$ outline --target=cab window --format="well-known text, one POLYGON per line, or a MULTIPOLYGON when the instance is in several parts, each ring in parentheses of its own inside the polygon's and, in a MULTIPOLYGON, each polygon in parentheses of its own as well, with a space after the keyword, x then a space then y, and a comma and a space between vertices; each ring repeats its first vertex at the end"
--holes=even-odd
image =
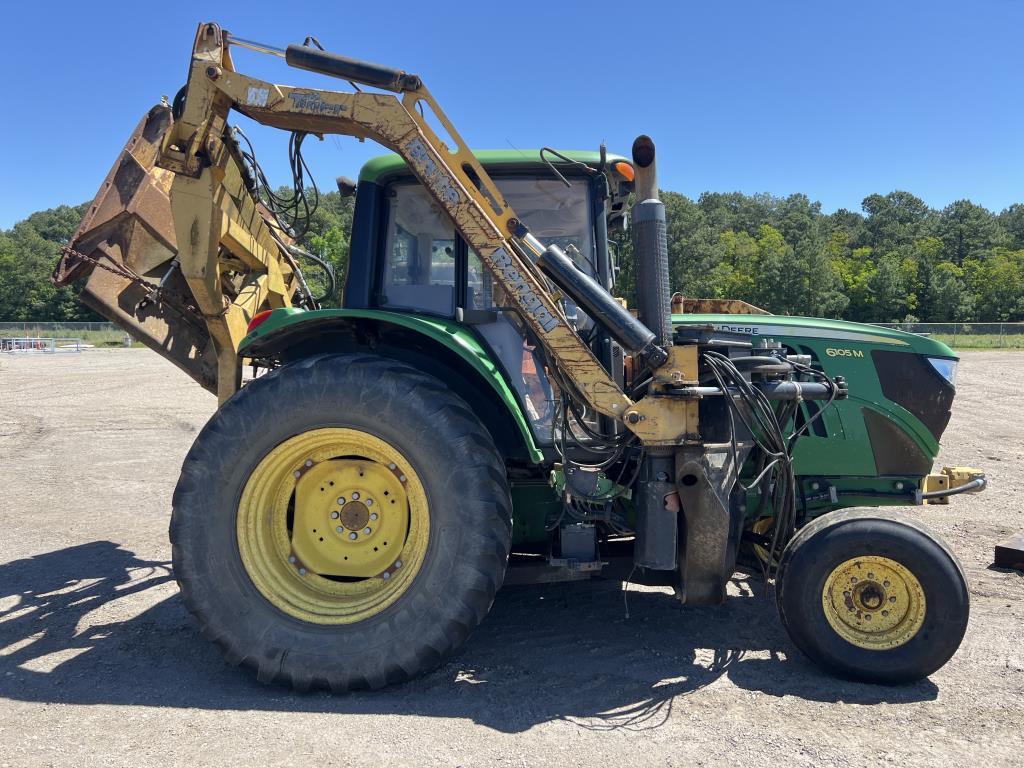
POLYGON ((419 184, 401 184, 392 186, 391 191, 385 270, 383 278, 383 304, 390 307, 416 309, 435 314, 452 316, 456 305, 456 242, 453 224, 445 213, 419 184))

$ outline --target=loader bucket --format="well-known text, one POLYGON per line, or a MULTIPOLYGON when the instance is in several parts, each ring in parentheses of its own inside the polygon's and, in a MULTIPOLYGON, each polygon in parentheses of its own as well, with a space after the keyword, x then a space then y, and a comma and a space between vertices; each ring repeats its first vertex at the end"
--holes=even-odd
POLYGON ((192 222, 193 244, 182 253, 178 252, 174 203, 175 188, 192 180, 177 179, 175 172, 157 165, 165 135, 173 125, 171 107, 161 104, 151 109, 135 129, 93 201, 53 273, 53 283, 59 287, 85 279, 80 295, 82 302, 185 371, 202 386, 225 400, 238 385, 232 372, 238 368, 237 348, 249 319, 262 309, 288 306, 295 287, 294 265, 275 247, 257 203, 246 189, 238 155, 227 146, 215 161, 219 192, 209 200, 216 212, 209 222, 211 238, 200 237, 192 222))
POLYGON ((173 173, 154 165, 164 134, 172 123, 170 107, 155 106, 138 124, 86 213, 70 243, 70 248, 116 270, 105 269, 72 253, 65 252, 53 273, 53 281, 59 288, 85 277, 79 300, 176 364, 212 393, 217 391, 217 365, 210 335, 200 314, 183 299, 190 294, 179 270, 170 268, 177 252, 169 196, 173 173), (167 277, 160 301, 146 301, 150 289, 125 274, 134 274, 156 285, 167 277))

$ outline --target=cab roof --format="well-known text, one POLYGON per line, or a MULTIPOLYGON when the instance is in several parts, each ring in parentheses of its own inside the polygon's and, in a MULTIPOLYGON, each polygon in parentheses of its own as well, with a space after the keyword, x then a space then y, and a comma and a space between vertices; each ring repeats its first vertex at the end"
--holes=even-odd
MULTIPOLYGON (((509 149, 507 150, 474 150, 474 154, 480 163, 487 169, 520 169, 545 168, 546 164, 540 158, 540 149, 519 150, 509 149)), ((379 184, 391 176, 408 172, 407 163, 398 155, 393 153, 375 157, 366 162, 360 171, 359 182, 379 184)), ((581 162, 595 168, 600 164, 600 153, 596 151, 557 151, 574 161, 581 162)), ((606 162, 629 161, 624 156, 609 153, 606 157, 606 162)), ((557 157, 552 159, 557 163, 557 157)))

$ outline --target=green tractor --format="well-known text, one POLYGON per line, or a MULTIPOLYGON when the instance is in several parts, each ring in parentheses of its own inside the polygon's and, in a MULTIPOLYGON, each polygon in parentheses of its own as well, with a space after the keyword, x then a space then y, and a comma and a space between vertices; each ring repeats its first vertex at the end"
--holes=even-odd
POLYGON ((187 92, 144 117, 57 269, 58 284, 85 278, 82 298, 221 396, 222 403, 184 460, 171 520, 174 569, 187 606, 230 661, 254 668, 262 681, 343 690, 399 683, 436 666, 458 649, 485 616, 503 582, 580 580, 621 569, 642 582, 671 585, 684 605, 717 605, 736 568, 745 566, 774 580, 781 618, 796 645, 816 662, 844 676, 887 683, 913 681, 934 672, 956 652, 968 622, 968 591, 961 568, 947 546, 910 518, 874 508, 948 502, 949 496, 985 487, 976 469, 931 470, 954 396, 957 356, 938 341, 903 332, 841 321, 770 315, 742 303, 676 299, 670 314, 663 207, 657 199, 653 142, 641 137, 629 159, 600 152, 469 152, 415 76, 299 45, 280 50, 232 37, 214 25, 200 26, 187 92), (298 265, 308 255, 293 245, 294 223, 260 185, 261 172, 225 120, 230 108, 303 137, 309 131, 368 135, 397 151, 366 163, 356 184, 338 184, 356 196, 349 266, 340 309, 319 308, 298 265), (232 45, 283 55, 291 64, 400 94, 294 91, 235 73, 225 50, 232 45), (636 239, 639 320, 612 298, 620 265, 613 244, 627 235, 636 239), (406 99, 425 97, 451 138, 443 144, 406 99), (366 96, 377 98, 373 121, 354 116, 366 96), (385 119, 384 98, 406 110, 385 119), (401 133, 407 115, 420 133, 401 133))

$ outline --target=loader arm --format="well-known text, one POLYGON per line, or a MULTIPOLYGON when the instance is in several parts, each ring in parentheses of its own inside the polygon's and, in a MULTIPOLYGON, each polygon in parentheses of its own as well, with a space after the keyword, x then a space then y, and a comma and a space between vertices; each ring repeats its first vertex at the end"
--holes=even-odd
MULTIPOLYGON (((552 360, 591 409, 619 420, 632 403, 569 323, 534 261, 545 249, 526 229, 418 77, 297 44, 282 50, 234 39, 216 24, 199 26, 194 46, 183 109, 164 134, 154 160, 153 172, 166 184, 178 264, 216 352, 217 393, 222 402, 239 387, 239 347, 249 319, 262 309, 288 305, 295 290, 294 270, 284 246, 275 241, 272 225, 246 187, 227 124, 232 109, 262 124, 286 130, 320 134, 340 134, 372 139, 400 155, 485 263, 523 321, 531 327, 552 360), (392 93, 331 91, 268 83, 236 71, 229 51, 233 44, 283 56, 289 64, 380 88, 392 93), (225 295, 222 278, 225 261, 241 262, 252 271, 234 295, 225 295), (426 121, 431 111, 456 145, 449 148, 426 121)), ((76 244, 90 239, 80 231, 76 244)))

